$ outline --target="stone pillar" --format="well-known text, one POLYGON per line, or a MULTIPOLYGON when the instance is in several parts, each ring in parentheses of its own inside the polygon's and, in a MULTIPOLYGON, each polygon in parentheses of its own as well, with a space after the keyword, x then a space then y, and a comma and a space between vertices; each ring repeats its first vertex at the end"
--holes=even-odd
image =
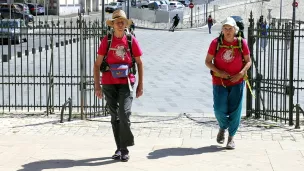
POLYGON ((101 0, 93 0, 93 11, 99 11, 100 3, 101 5, 100 1, 101 0))
POLYGON ((96 0, 89 0, 89 6, 90 12, 95 11, 93 8, 94 8, 95 4, 96 3, 94 2, 94 6, 93 4, 93 1, 95 1, 96 1, 96 0))
POLYGON ((86 0, 81 0, 79 1, 81 5, 80 11, 81 13, 85 13, 87 11, 86 8, 86 0))

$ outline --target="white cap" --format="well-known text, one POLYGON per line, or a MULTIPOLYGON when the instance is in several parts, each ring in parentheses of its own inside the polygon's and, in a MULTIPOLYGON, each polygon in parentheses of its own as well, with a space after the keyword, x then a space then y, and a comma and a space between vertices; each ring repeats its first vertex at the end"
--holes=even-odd
POLYGON ((231 17, 227 17, 222 23, 224 24, 222 25, 229 25, 233 27, 237 25, 236 24, 235 20, 231 17))
POLYGON ((224 25, 229 25, 233 27, 235 27, 236 31, 236 34, 238 32, 239 28, 236 23, 234 19, 232 17, 228 17, 222 22, 224 27, 224 25))

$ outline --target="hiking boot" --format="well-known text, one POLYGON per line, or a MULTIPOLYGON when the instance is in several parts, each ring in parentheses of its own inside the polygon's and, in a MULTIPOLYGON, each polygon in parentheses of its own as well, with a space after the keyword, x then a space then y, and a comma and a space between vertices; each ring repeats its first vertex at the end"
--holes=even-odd
POLYGON ((233 138, 234 137, 229 136, 228 139, 227 146, 226 144, 226 149, 235 149, 235 144, 233 138))
POLYGON ((128 154, 125 154, 121 155, 121 161, 124 162, 128 162, 128 161, 130 157, 128 154))
POLYGON ((217 139, 216 139, 219 144, 223 144, 225 140, 225 129, 219 129, 219 131, 217 135, 217 139))
POLYGON ((120 150, 116 150, 114 156, 113 154, 112 159, 117 160, 121 158, 121 151, 120 150))
POLYGON ((127 162, 129 160, 130 156, 129 155, 129 151, 126 149, 121 149, 121 158, 120 158, 122 162, 127 162))

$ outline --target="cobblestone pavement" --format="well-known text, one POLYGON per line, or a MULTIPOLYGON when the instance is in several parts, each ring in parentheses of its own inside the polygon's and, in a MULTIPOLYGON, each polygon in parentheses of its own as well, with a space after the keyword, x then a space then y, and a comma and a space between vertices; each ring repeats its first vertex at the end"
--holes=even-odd
MULTIPOLYGON (((49 117, 41 115, 37 116, 21 115, 13 117, 9 115, 4 115, 0 122, 0 135, 77 135, 105 136, 107 135, 112 136, 112 132, 110 122, 110 117, 100 117, 84 120, 75 119, 70 122, 59 123, 59 116, 53 115, 49 117)), ((151 137, 160 138, 164 137, 179 138, 191 138, 214 139, 218 130, 218 126, 215 117, 202 117, 197 114, 181 114, 173 113, 169 114, 165 113, 156 113, 155 116, 151 114, 145 116, 138 114, 134 114, 131 119, 132 123, 132 128, 136 137, 151 137)), ((303 129, 294 129, 294 126, 289 126, 282 124, 269 121, 258 120, 249 118, 250 119, 243 118, 240 128, 236 136, 237 139, 253 140, 292 141, 304 141, 304 133, 303 129)))
POLYGON ((129 148, 131 158, 128 163, 114 161, 110 157, 115 149, 113 137, 108 117, 101 117, 82 121, 75 118, 70 122, 59 123, 59 116, 47 116, 2 115, 0 119, 0 170, 7 171, 43 171, 47 170, 58 171, 95 171, 99 170, 150 171, 161 170, 159 171, 175 170, 179 171, 190 170, 198 171, 202 170, 220 171, 224 170, 231 171, 271 171, 304 170, 304 129, 296 130, 290 127, 273 123, 250 119, 243 119, 242 124, 236 137, 236 150, 226 150, 216 143, 215 138, 218 129, 215 118, 197 116, 188 114, 168 113, 149 113, 155 116, 135 114, 132 118, 132 129, 135 136, 135 146, 129 148))

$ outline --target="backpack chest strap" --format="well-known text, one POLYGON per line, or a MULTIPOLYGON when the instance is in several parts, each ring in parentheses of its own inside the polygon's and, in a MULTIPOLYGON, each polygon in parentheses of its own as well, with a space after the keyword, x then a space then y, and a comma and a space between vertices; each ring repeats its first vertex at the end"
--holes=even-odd
MULTIPOLYGON (((120 50, 117 48, 109 48, 109 50, 114 50, 112 51, 120 50)), ((129 47, 128 49, 124 49, 127 51, 130 51, 129 47)))
POLYGON ((232 55, 234 55, 234 49, 241 49, 241 47, 239 46, 235 46, 229 45, 231 46, 225 45, 220 45, 219 48, 225 48, 232 49, 232 55))

